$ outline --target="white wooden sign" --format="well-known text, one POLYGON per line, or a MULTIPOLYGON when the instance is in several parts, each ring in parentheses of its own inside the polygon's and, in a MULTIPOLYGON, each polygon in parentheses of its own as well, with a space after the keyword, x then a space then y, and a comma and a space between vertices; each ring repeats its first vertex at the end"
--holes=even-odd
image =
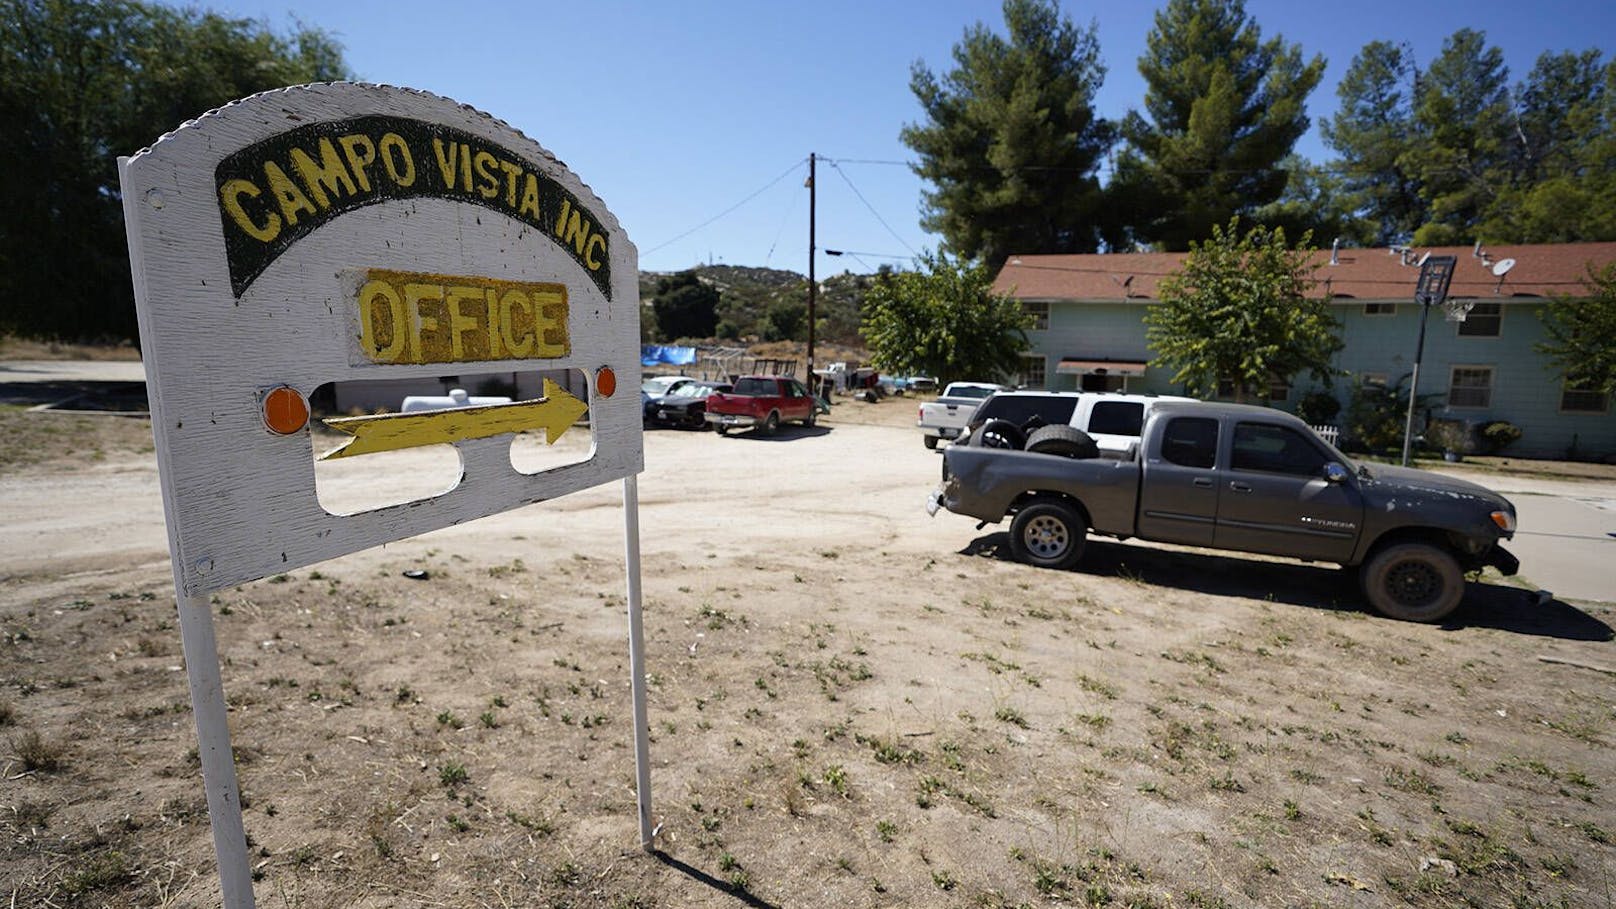
POLYGON ((215 590, 615 480, 623 480, 642 845, 650 842, 635 476, 643 469, 637 254, 620 225, 590 189, 537 143, 488 115, 434 94, 386 86, 338 83, 299 87, 252 96, 186 124, 119 165, 139 324, 190 681, 226 907, 253 905, 207 593, 215 590), (542 399, 441 413, 362 417, 333 424, 354 437, 333 456, 346 457, 415 445, 451 442, 462 460, 459 483, 436 497, 351 515, 327 513, 316 494, 308 398, 319 385, 343 380, 575 369, 589 380, 584 400, 547 381, 542 399), (587 411, 595 441, 587 460, 531 475, 515 470, 508 455, 513 432, 542 429, 551 443, 587 411))
MULTIPOLYGON (((643 466, 639 381, 637 254, 613 216, 582 182, 536 143, 484 113, 431 94, 384 86, 332 83, 261 94, 205 115, 126 161, 122 173, 144 359, 180 580, 185 593, 202 593, 636 474, 643 466), (328 514, 316 498, 310 435, 292 424, 312 391, 327 382, 576 367, 592 381, 588 407, 596 445, 587 461, 531 476, 510 467, 507 431, 548 424, 552 440, 580 410, 559 398, 522 415, 488 414, 492 440, 461 441, 463 477, 455 489, 429 500, 348 516, 328 514), (290 418, 285 435, 270 426, 276 416, 290 418)), ((477 426, 424 431, 407 423, 367 429, 417 444, 476 434, 477 426)))

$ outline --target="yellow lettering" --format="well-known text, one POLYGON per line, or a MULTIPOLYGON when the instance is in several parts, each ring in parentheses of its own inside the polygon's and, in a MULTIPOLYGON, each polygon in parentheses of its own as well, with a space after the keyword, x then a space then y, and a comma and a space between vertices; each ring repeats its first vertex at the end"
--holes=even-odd
POLYGON ((480 299, 483 295, 481 288, 466 286, 453 286, 447 289, 446 298, 447 312, 449 320, 451 351, 454 360, 458 362, 466 359, 463 334, 479 329, 478 319, 462 312, 461 305, 463 301, 480 299))
POLYGON ((486 308, 486 323, 490 350, 488 359, 494 360, 503 359, 504 355, 500 341, 498 291, 492 288, 487 288, 484 292, 486 308))
POLYGON ((302 192, 275 162, 265 162, 264 169, 270 191, 277 201, 282 215, 288 225, 296 225, 299 211, 305 211, 311 215, 317 215, 318 211, 302 192))
POLYGON ((485 151, 478 151, 474 157, 474 165, 478 179, 477 191, 484 199, 493 199, 498 193, 498 179, 493 169, 497 162, 493 155, 485 151))
POLYGON ((470 148, 466 146, 460 146, 462 152, 460 155, 460 167, 464 191, 468 193, 473 191, 472 175, 471 168, 472 159, 470 148))
POLYGON ((459 144, 452 144, 445 146, 441 138, 434 137, 433 146, 444 188, 448 189, 453 187, 459 148, 459 144))
POLYGON ((410 318, 411 338, 414 362, 443 362, 442 358, 436 356, 438 344, 434 343, 432 352, 423 346, 426 341, 433 341, 440 324, 436 316, 422 312, 422 303, 435 303, 441 308, 444 292, 442 284, 406 283, 403 288, 405 305, 410 318))
POLYGON ((303 149, 294 148, 290 155, 292 163, 307 190, 312 194, 320 208, 325 209, 330 207, 327 190, 334 195, 354 195, 356 191, 354 182, 339 158, 335 147, 329 138, 321 138, 319 142, 321 160, 318 165, 303 149), (346 192, 339 192, 339 188, 346 192))
POLYGON ((536 357, 551 358, 566 356, 570 348, 567 322, 568 310, 565 289, 548 292, 537 292, 532 295, 536 310, 534 319, 535 333, 539 340, 534 352, 536 357))
POLYGON ((563 236, 570 208, 570 200, 563 200, 561 211, 555 224, 553 231, 556 237, 560 238, 563 236))
POLYGON ((387 282, 380 280, 371 280, 362 287, 359 294, 359 309, 361 324, 361 345, 366 355, 375 362, 386 363, 397 362, 404 351, 406 335, 402 329, 405 323, 405 314, 403 301, 398 294, 387 282), (382 342, 377 319, 376 302, 385 304, 388 315, 387 323, 388 335, 386 342, 382 342))
POLYGON ((517 203, 516 195, 518 179, 523 173, 522 168, 514 162, 500 160, 498 164, 507 177, 506 204, 508 208, 515 208, 517 203))
POLYGON ((581 218, 580 210, 573 210, 568 221, 565 234, 563 238, 563 243, 571 243, 579 256, 584 254, 587 241, 590 235, 592 226, 588 220, 581 218))
POLYGON ((379 143, 379 149, 387 174, 398 187, 411 187, 415 180, 415 167, 409 147, 403 138, 394 133, 388 133, 383 135, 379 143))
POLYGON ((600 269, 602 263, 595 258, 595 253, 597 246, 603 251, 607 248, 604 233, 594 233, 589 237, 586 251, 584 255, 586 265, 592 272, 600 269))
POLYGON ((527 173, 518 214, 530 217, 536 221, 540 216, 538 182, 534 174, 527 173))
POLYGON ((519 290, 508 290, 502 296, 500 302, 500 332, 506 349, 517 357, 527 357, 535 346, 531 328, 533 310, 528 297, 519 290), (524 309, 530 325, 517 337, 513 323, 513 310, 518 307, 524 309))
POLYGON ((376 146, 368 136, 361 134, 351 134, 339 138, 338 142, 342 147, 350 169, 360 188, 367 193, 372 189, 366 169, 376 160, 376 146))
POLYGON ((243 206, 241 199, 243 195, 253 198, 260 197, 260 191, 251 181, 240 179, 233 179, 226 182, 220 189, 221 203, 229 217, 240 229, 258 241, 265 243, 273 241, 280 232, 281 222, 280 217, 272 212, 266 213, 266 218, 262 225, 254 222, 243 206))

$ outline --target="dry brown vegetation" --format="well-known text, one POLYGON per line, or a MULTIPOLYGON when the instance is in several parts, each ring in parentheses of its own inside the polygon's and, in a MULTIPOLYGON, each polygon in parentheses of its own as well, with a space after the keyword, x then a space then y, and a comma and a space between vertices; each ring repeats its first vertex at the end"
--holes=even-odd
MULTIPOLYGON (((1615 698, 1610 675, 1612 607, 1593 603, 1532 607, 1516 587, 1479 582, 1452 626, 1407 626, 1362 613, 1349 576, 1332 568, 1094 540, 1078 572, 1039 571, 1004 559, 1002 530, 920 510, 938 467, 912 430, 913 402, 840 403, 820 430, 785 429, 776 439, 649 431, 641 497, 657 855, 637 849, 619 490, 603 488, 220 592, 214 604, 259 906, 815 906, 1609 906, 1616 897, 1615 698)), ((205 906, 219 901, 159 511, 126 507, 109 484, 155 496, 150 451, 131 439, 64 479, 63 520, 112 527, 136 548, 88 564, 14 543, 0 570, 0 900, 19 906, 205 906)), ((6 484, 43 483, 54 466, 12 461, 6 484)))

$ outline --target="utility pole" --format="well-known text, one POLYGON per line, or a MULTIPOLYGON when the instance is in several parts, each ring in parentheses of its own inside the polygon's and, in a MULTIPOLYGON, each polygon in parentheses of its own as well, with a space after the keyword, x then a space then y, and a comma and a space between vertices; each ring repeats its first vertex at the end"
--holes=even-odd
POLYGON ((811 152, 809 158, 808 187, 810 191, 809 214, 809 246, 807 316, 807 342, 805 383, 811 395, 818 396, 818 391, 815 387, 815 317, 817 286, 815 268, 816 249, 815 224, 816 192, 815 178, 816 162, 816 154, 811 152))

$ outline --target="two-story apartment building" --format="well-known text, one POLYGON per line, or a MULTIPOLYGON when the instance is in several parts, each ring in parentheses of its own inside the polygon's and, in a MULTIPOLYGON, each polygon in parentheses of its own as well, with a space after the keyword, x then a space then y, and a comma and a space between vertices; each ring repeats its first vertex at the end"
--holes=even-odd
MULTIPOLYGON (((1463 322, 1449 321, 1441 307, 1430 307, 1420 374, 1420 395, 1435 394, 1432 416, 1481 423, 1505 419, 1523 430, 1510 453, 1538 457, 1602 457, 1616 455, 1616 420, 1609 396, 1570 387, 1535 345, 1546 340, 1542 313, 1551 297, 1581 294, 1588 267, 1616 262, 1616 243, 1420 249, 1324 249, 1314 255, 1316 293, 1329 298, 1342 328, 1343 347, 1334 364, 1343 372, 1330 389, 1345 409, 1355 381, 1398 382, 1412 370, 1423 307, 1414 302, 1420 256, 1427 252, 1458 257, 1448 297, 1472 303, 1463 322)), ((1186 253, 1011 256, 997 276, 993 290, 1015 296, 1035 319, 1020 382, 1056 390, 1109 390, 1183 395, 1187 390, 1171 382, 1172 370, 1153 362, 1142 317, 1159 299, 1159 283, 1182 266, 1186 253)), ((1308 376, 1271 388, 1270 403, 1288 410, 1316 385, 1308 376)))

